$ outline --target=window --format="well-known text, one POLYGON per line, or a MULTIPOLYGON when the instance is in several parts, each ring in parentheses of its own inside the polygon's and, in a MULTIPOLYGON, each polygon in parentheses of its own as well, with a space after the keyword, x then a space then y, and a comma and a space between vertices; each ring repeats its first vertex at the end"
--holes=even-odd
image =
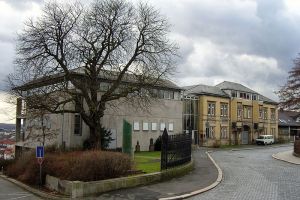
POLYGON ((164 131, 165 127, 166 127, 164 122, 160 123, 160 130, 163 131, 164 131))
POLYGON ((74 134, 77 135, 81 135, 82 133, 82 124, 81 115, 77 113, 74 115, 74 134))
POLYGON ((164 99, 170 99, 170 95, 169 91, 164 91, 164 99))
POLYGON ((240 96, 238 97, 245 99, 246 97, 246 93, 240 92, 240 96))
POLYGON ((267 135, 268 134, 268 130, 266 126, 264 129, 264 134, 267 135))
POLYGON ((136 131, 140 130, 139 126, 139 122, 138 121, 134 121, 133 126, 133 130, 136 131))
POLYGON ((228 132, 228 128, 226 127, 221 127, 221 137, 222 139, 226 139, 227 137, 228 132))
POLYGON ((174 92, 172 91, 168 92, 170 93, 170 99, 174 99, 174 92))
POLYGON ((259 106, 259 118, 262 119, 263 119, 263 107, 261 106, 259 106))
POLYGON ((178 92, 173 92, 174 98, 175 100, 179 100, 180 98, 180 93, 178 92))
POLYGON ((276 131, 276 128, 271 128, 271 135, 275 135, 276 131))
POLYGON ((252 94, 247 93, 246 95, 246 99, 250 100, 251 98, 250 99, 251 95, 252 94))
POLYGON ((231 97, 237 97, 237 92, 235 91, 231 91, 231 97))
POLYGON ((151 126, 151 130, 154 131, 158 130, 157 129, 157 123, 153 122, 152 122, 151 126))
POLYGON ((237 116, 238 118, 242 118, 242 114, 243 110, 242 105, 241 103, 238 103, 237 108, 237 116))
POLYGON ((174 129, 174 124, 173 123, 169 123, 168 125, 168 129, 169 131, 173 131, 174 129))
POLYGON ((271 120, 276 120, 275 111, 275 109, 273 107, 271 110, 271 120))
POLYGON ((258 100, 257 97, 257 95, 255 94, 252 95, 252 100, 258 100))
POLYGON ((215 103, 213 102, 209 102, 208 105, 208 115, 211 116, 215 116, 215 103))
POLYGON ((143 131, 148 131, 149 129, 149 123, 147 122, 143 122, 143 131))
POLYGON ((161 99, 165 98, 164 97, 164 91, 163 90, 159 90, 158 93, 158 97, 161 99))
POLYGON ((209 138, 214 138, 215 128, 214 126, 210 126, 209 129, 209 138))
POLYGON ((266 121, 268 118, 268 108, 263 108, 263 116, 266 121))
POLYGON ((242 116, 246 119, 248 119, 252 118, 252 107, 248 106, 244 106, 243 111, 244 111, 244 115, 242 116))
POLYGON ((228 116, 228 104, 226 104, 222 103, 221 106, 221 116, 224 117, 228 116))

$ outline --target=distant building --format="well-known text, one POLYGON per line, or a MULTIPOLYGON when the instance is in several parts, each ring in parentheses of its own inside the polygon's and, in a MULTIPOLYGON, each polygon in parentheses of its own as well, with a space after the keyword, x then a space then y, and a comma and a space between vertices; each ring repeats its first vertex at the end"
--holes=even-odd
POLYGON ((15 156, 15 141, 4 139, 5 140, 0 140, 0 158, 5 159, 13 159, 15 156))
POLYGON ((279 110, 278 123, 278 130, 279 138, 285 141, 289 141, 291 140, 293 141, 295 136, 300 136, 300 112, 290 111, 279 110))
POLYGON ((274 135, 275 139, 278 139, 278 120, 277 103, 274 101, 242 85, 237 83, 225 81, 215 86, 200 85, 196 85, 184 87, 184 122, 183 126, 184 130, 193 129, 194 137, 202 146, 214 146, 232 144, 253 144, 258 135, 265 134, 274 135))

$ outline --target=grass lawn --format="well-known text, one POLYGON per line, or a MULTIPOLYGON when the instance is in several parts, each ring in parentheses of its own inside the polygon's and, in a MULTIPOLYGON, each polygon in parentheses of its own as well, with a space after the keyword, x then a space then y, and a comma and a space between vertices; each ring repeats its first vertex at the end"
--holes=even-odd
POLYGON ((134 154, 134 158, 135 164, 137 170, 141 170, 146 173, 149 173, 156 172, 160 171, 160 163, 161 153, 160 151, 157 151, 153 152, 139 152, 134 154))

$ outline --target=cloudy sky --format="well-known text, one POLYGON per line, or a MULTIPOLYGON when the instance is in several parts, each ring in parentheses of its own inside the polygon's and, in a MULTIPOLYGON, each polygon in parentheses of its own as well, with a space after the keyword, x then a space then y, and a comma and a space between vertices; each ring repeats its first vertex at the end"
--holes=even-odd
MULTIPOLYGON (((195 84, 203 84, 214 85, 225 80, 241 83, 277 101, 278 97, 273 93, 285 82, 288 72, 293 65, 293 60, 300 51, 300 1, 290 0, 148 0, 149 3, 160 9, 161 13, 167 17, 172 25, 171 37, 180 45, 181 58, 178 63, 178 68, 173 80, 181 86, 195 84)), ((0 122, 11 122, 11 115, 7 108, 2 90, 6 88, 4 80, 8 73, 13 72, 13 64, 16 33, 22 29, 24 21, 30 17, 39 15, 44 2, 43 0, 0 0, 0 118, 0 122)))

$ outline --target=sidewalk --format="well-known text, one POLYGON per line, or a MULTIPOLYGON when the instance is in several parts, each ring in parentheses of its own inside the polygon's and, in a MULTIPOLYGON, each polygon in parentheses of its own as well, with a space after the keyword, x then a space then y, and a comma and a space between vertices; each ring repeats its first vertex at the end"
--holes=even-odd
POLYGON ((193 153, 193 158, 195 162, 195 169, 189 174, 179 178, 175 178, 168 181, 150 185, 128 189, 125 189, 106 193, 96 197, 86 198, 89 199, 107 199, 112 200, 139 199, 150 200, 168 197, 176 196, 188 193, 208 187, 216 181, 218 177, 218 170, 209 158, 205 152, 208 149, 204 148, 197 149, 193 153))
POLYGON ((300 158, 293 155, 293 150, 289 150, 291 151, 280 152, 276 154, 273 154, 272 157, 276 159, 280 160, 294 164, 300 165, 300 158))

